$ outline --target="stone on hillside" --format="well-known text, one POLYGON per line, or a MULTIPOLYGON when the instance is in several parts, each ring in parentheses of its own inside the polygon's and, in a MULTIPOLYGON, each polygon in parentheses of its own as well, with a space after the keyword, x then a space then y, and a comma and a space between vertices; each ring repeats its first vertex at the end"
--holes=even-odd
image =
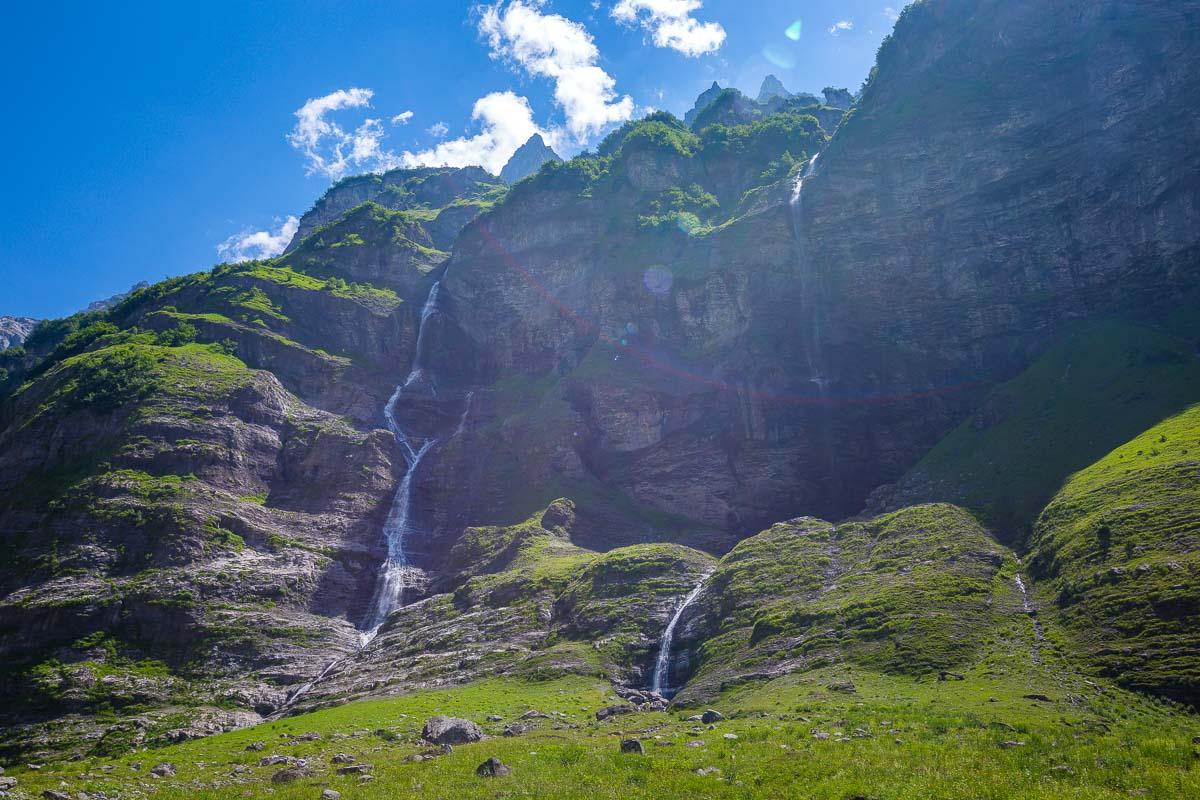
POLYGON ((324 789, 321 794, 321 800, 340 800, 341 794, 335 790, 329 789, 324 789))
POLYGON ((508 725, 504 728, 503 735, 507 737, 513 737, 522 735, 528 732, 531 728, 530 726, 519 723, 513 723, 508 725))
POLYGON ((550 715, 534 710, 530 710, 521 715, 519 719, 523 720, 536 719, 550 719, 550 715))
POLYGON ((170 763, 161 763, 150 769, 150 774, 159 777, 170 777, 176 775, 176 766, 170 763))
POLYGON ((337 764, 352 764, 356 762, 355 757, 342 753, 340 753, 333 756, 330 763, 337 764))
POLYGON ((266 746, 264 742, 258 741, 253 742, 246 746, 246 751, 252 752, 256 752, 264 750, 266 746))
POLYGON ((645 750, 641 741, 636 739, 623 739, 620 744, 620 752, 626 754, 632 754, 645 755, 645 750))
POLYGON ((1000 742, 1000 747, 1003 749, 1010 749, 1018 747, 1024 746, 1024 742, 1012 740, 1000 742))
POLYGON ((504 764, 497 758, 491 757, 479 765, 476 770, 476 775, 483 778, 500 777, 512 774, 512 768, 504 764))
POLYGON ((12 777, 0 777, 0 790, 6 791, 15 788, 17 785, 17 779, 12 777))
POLYGON ((710 724, 721 721, 725 719, 724 715, 717 711, 712 709, 707 709, 701 716, 701 722, 705 724, 710 724))
POLYGON ((492 722, 501 722, 503 719, 503 717, 499 715, 490 715, 487 717, 487 721, 492 722))
POLYGON ((966 679, 962 674, 944 670, 939 672, 939 681, 962 681, 966 679))
POLYGON ((464 719, 439 716, 430 718, 425 722, 422 732, 422 738, 433 743, 446 745, 463 744, 480 741, 485 738, 483 731, 476 723, 464 719))
POLYGON ((358 775, 362 775, 371 771, 373 767, 369 764, 353 764, 355 765, 344 766, 337 769, 336 773, 341 776, 358 775))
POLYGON ((42 797, 46 800, 71 800, 70 795, 64 792, 46 789, 42 793, 42 797))
POLYGON ((306 768, 301 766, 291 766, 280 770, 274 773, 271 778, 272 784, 280 785, 292 783, 302 778, 306 777, 308 773, 306 768))
POLYGON ((836 681, 828 685, 827 688, 831 691, 848 694, 856 694, 857 690, 855 684, 850 680, 845 680, 841 681, 836 681))
POLYGON ((610 717, 625 714, 633 713, 637 711, 635 706, 628 704, 620 704, 606 707, 599 710, 595 714, 596 720, 601 721, 610 717))

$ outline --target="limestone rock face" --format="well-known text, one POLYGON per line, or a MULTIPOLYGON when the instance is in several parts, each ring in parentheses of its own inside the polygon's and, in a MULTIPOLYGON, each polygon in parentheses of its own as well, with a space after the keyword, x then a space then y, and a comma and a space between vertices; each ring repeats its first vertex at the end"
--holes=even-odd
POLYGON ((34 319, 25 317, 0 316, 0 351, 19 345, 24 341, 36 326, 38 321, 34 319))

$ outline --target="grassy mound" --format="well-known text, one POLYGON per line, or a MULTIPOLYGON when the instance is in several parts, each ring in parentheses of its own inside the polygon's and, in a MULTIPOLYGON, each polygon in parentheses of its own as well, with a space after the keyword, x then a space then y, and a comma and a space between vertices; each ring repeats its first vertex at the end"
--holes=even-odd
POLYGON ((1072 477, 1039 518, 1034 532, 1032 568, 1045 582, 1073 639, 1103 674, 1117 676, 1122 683, 1196 703, 1200 696, 1200 530, 1200 405, 1154 426, 1072 477))

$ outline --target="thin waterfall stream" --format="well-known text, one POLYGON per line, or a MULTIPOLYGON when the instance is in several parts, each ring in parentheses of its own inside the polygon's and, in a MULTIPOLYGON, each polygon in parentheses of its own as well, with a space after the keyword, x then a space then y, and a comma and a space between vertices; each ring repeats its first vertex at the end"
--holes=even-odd
MULTIPOLYGON (((426 378, 425 355, 425 340, 427 323, 436 312, 440 291, 440 281, 433 283, 421 313, 413 364, 407 378, 397 386, 384 409, 386 424, 396 441, 406 464, 406 472, 395 493, 383 530, 387 545, 387 554, 371 604, 370 612, 363 622, 359 646, 364 647, 373 640, 391 612, 403 605, 404 590, 411 584, 413 566, 407 553, 407 540, 413 531, 411 521, 413 484, 424 457, 439 443, 435 437, 416 441, 399 421, 396 414, 397 404, 410 387, 426 378)), ((431 390, 436 397, 436 386, 431 383, 431 390)))
POLYGON ((666 682, 669 671, 671 651, 674 639, 675 630, 684 612, 699 596, 712 572, 706 572, 674 613, 660 639, 659 653, 657 657, 651 690, 668 698, 675 693, 672 687, 667 686, 666 682))

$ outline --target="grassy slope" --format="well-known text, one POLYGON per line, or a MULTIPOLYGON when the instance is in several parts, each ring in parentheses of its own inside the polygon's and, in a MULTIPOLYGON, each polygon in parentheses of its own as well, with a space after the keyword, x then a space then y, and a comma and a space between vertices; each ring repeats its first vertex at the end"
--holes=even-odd
POLYGON ((1147 430, 1072 477, 1039 518, 1033 540, 1033 568, 1046 582, 1076 643, 1104 673, 1118 675, 1129 686, 1162 692, 1196 702, 1200 697, 1200 575, 1200 409, 1198 405, 1147 430))
POLYGON ((1115 320, 1084 325, 1050 350, 1021 375, 996 389, 978 412, 945 438, 899 482, 896 506, 929 501, 951 502, 973 509, 1006 534, 1024 532, 1068 476, 1160 420, 1200 399, 1200 366, 1193 343, 1184 338, 1115 320))
POLYGON ((863 671, 853 673, 857 695, 833 694, 824 688, 832 676, 828 671, 799 674, 729 692, 715 704, 731 718, 711 728, 684 720, 685 713, 642 714, 596 723, 592 712, 615 699, 595 678, 571 677, 545 682, 498 680, 389 700, 356 703, 229 734, 103 762, 90 759, 35 771, 11 770, 30 797, 46 788, 165 798, 314 798, 326 787, 361 800, 414 796, 451 799, 507 797, 574 798, 832 798, 865 797, 893 800, 961 798, 1183 798, 1200 792, 1194 745, 1195 718, 1118 690, 1087 684, 1058 666, 1034 665, 1028 660, 1028 621, 1018 646, 994 652, 992 659, 959 682, 918 681, 863 671), (424 719, 439 712, 480 721, 491 738, 427 761, 413 762, 407 758, 426 749, 417 738, 424 719), (279 766, 259 766, 259 758, 275 754, 309 758, 311 774, 288 786, 270 783, 279 766), (534 731, 520 738, 500 737, 502 726, 530 709, 563 716, 534 722, 534 731), (372 766, 373 781, 337 775, 331 757, 342 752, 372 766), (491 755, 514 767, 513 776, 492 780, 476 778, 473 768, 491 755), (619 755, 617 733, 645 741, 646 756, 619 755), (167 779, 150 778, 149 769, 162 761, 176 765, 179 774, 167 779), (289 738, 310 732, 321 733, 321 741, 297 742, 289 738), (265 742, 262 751, 246 751, 248 743, 265 742), (1048 694, 1049 702, 1027 699, 1033 693, 1048 694), (488 715, 502 716, 503 722, 485 722, 488 715))

